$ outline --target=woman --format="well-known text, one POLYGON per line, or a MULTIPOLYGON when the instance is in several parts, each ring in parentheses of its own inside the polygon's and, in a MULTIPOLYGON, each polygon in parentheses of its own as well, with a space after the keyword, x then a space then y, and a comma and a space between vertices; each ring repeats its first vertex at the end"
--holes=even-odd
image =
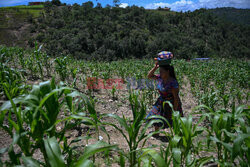
MULTIPOLYGON (((166 118, 170 125, 172 125, 172 110, 168 104, 166 102, 163 110, 163 102, 166 101, 170 101, 173 106, 174 111, 179 111, 181 116, 183 116, 183 113, 181 103, 179 96, 179 85, 176 78, 174 70, 174 67, 170 65, 163 65, 159 66, 157 61, 154 67, 149 71, 148 76, 149 79, 153 79, 157 81, 157 88, 160 94, 160 96, 157 100, 149 114, 148 114, 146 118, 153 115, 158 115, 162 116, 166 118), (160 66, 160 75, 155 75, 154 73, 160 66)), ((161 123, 156 123, 158 124, 154 124, 155 128, 155 131, 159 130, 161 123)), ((168 127, 166 122, 164 127, 168 127)))

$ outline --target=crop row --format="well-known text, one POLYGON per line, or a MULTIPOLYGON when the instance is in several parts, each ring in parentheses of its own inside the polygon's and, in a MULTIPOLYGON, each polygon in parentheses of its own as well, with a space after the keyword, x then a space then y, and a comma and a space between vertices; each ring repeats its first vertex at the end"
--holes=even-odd
MULTIPOLYGON (((150 89, 127 90, 129 94, 128 100, 132 111, 132 119, 126 115, 120 116, 113 114, 104 114, 96 110, 96 105, 93 97, 97 92, 93 89, 84 89, 87 85, 87 78, 91 77, 103 79, 105 81, 111 78, 121 78, 127 83, 127 78, 145 79, 153 64, 152 60, 124 60, 112 62, 95 62, 79 60, 75 60, 67 56, 49 57, 41 51, 41 47, 36 46, 34 50, 29 52, 18 48, 0 47, 0 55, 1 99, 7 101, 1 106, 0 123, 0 128, 11 136, 12 142, 8 148, 2 148, 0 154, 8 153, 9 160, 0 161, 1 165, 10 166, 14 165, 49 166, 93 166, 96 162, 98 157, 104 157, 106 165, 118 164, 122 166, 202 166, 212 162, 224 166, 248 166, 249 162, 250 135, 249 120, 249 108, 243 105, 248 103, 249 89, 249 82, 248 78, 249 66, 247 61, 235 60, 223 60, 217 59, 206 62, 177 60, 173 61, 179 83, 182 87, 187 84, 191 85, 190 90, 196 98, 199 104, 187 117, 182 117, 175 111, 173 115, 173 126, 168 133, 161 131, 146 133, 147 129, 154 123, 161 120, 145 121, 146 112, 153 103, 152 99, 156 96, 156 90, 150 89), (81 145, 82 140, 87 142, 92 136, 86 134, 69 142, 65 134, 69 129, 82 125, 94 128, 97 135, 101 132, 107 135, 107 141, 97 138, 95 144, 87 145, 81 145), (116 129, 126 141, 130 150, 126 151, 111 143, 109 134, 106 128, 111 126, 116 129), (169 139, 169 143, 145 148, 145 142, 156 133, 160 133, 169 139), (43 156, 42 160, 34 158, 34 153, 40 151, 43 156), (41 82, 32 86, 27 83, 38 80, 41 82), (18 146, 22 152, 16 152, 14 148, 18 146), (193 121, 196 116, 200 117, 194 125, 193 121), (58 113, 64 113, 61 118, 58 113), (60 125, 60 130, 56 129, 60 125), (203 125, 205 121, 207 126, 203 125)), ((119 90, 115 86, 110 90, 114 98, 119 90)), ((182 98, 187 97, 183 93, 182 98)))

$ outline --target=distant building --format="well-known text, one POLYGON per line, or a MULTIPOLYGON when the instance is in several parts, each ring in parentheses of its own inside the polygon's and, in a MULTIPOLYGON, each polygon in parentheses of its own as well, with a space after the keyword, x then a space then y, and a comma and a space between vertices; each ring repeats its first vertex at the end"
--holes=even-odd
POLYGON ((170 11, 171 8, 165 7, 163 8, 159 7, 158 10, 165 11, 170 11))
POLYGON ((29 6, 38 5, 43 5, 45 3, 43 2, 29 2, 28 4, 29 6))
POLYGON ((166 7, 164 8, 163 9, 163 10, 170 11, 170 8, 166 7))

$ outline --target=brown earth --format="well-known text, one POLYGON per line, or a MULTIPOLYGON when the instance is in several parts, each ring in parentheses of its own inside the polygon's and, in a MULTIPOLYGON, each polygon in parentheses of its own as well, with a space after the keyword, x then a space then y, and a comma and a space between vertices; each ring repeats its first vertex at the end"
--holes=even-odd
POLYGON ((28 21, 28 19, 27 19, 29 15, 28 13, 22 13, 17 10, 11 9, 8 10, 3 8, 0 8, 0 45, 5 45, 10 47, 15 46, 26 48, 28 47, 28 41, 33 35, 34 37, 34 33, 31 33, 29 28, 31 25, 28 21))
MULTIPOLYGON (((128 118, 132 118, 132 112, 129 103, 128 98, 129 94, 125 84, 123 86, 124 89, 119 90, 116 92, 117 100, 112 100, 111 90, 101 90, 93 94, 97 100, 96 105, 96 111, 102 114, 107 113, 116 114, 121 117, 124 115, 128 118)), ((85 136, 88 130, 90 135, 94 139, 90 139, 87 144, 85 140, 81 143, 85 145, 88 144, 92 144, 96 142, 98 138, 103 138, 104 141, 108 141, 107 135, 100 131, 99 137, 96 133, 94 129, 90 129, 84 125, 79 128, 73 129, 67 132, 66 137, 67 135, 70 141, 80 136, 85 136)), ((188 116, 192 110, 197 104, 195 100, 190 91, 190 85, 186 77, 184 80, 181 90, 181 96, 180 96, 184 113, 184 116, 188 116)), ((106 129, 110 136, 110 144, 117 144, 120 148, 124 150, 124 152, 128 152, 128 146, 124 138, 119 131, 110 126, 107 126, 106 129)), ((145 147, 151 147, 155 145, 168 144, 167 138, 161 135, 159 138, 150 137, 146 143, 145 147)), ((7 134, 0 128, 0 142, 1 146, 0 149, 8 147, 12 141, 11 137, 7 134)), ((38 152, 34 154, 34 158, 42 160, 42 155, 38 152)), ((109 122, 115 122, 110 118, 106 118, 101 121, 109 122)), ((8 159, 8 155, 5 153, 2 159, 4 161, 8 159)), ((154 131, 153 126, 147 130, 147 133, 154 131)), ((37 81, 29 81, 29 84, 37 84, 37 81)), ((118 166, 116 162, 111 166, 118 166)), ((164 132, 169 132, 169 129, 165 129, 164 132)), ((15 151, 20 151, 16 146, 15 151)), ((62 129, 58 125, 57 130, 62 129)), ((106 166, 100 163, 98 166, 106 166)), ((63 112, 60 117, 64 117, 63 112)), ((149 106, 148 113, 150 110, 151 106, 149 106)), ((154 101, 155 101, 157 97, 154 97, 154 101)), ((194 123, 197 121, 194 119, 194 123)), ((155 148, 158 149, 160 148, 155 148)))

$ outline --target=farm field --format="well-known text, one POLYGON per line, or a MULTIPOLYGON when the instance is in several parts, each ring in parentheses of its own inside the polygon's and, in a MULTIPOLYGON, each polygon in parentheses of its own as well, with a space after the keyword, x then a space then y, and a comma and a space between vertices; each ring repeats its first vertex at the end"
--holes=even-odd
POLYGON ((249 118, 249 81, 250 63, 248 59, 222 58, 215 57, 205 61, 195 60, 187 61, 183 59, 174 59, 173 64, 180 87, 180 96, 185 117, 181 117, 176 111, 173 115, 173 127, 168 129, 161 129, 159 138, 151 137, 155 134, 152 125, 156 120, 146 122, 145 118, 158 96, 154 83, 147 79, 148 71, 154 66, 154 61, 150 59, 128 59, 109 62, 78 60, 68 56, 50 57, 42 51, 42 46, 36 45, 35 49, 28 51, 20 48, 0 46, 0 75, 1 79, 0 88, 1 113, 0 118, 0 165, 7 166, 19 165, 42 166, 173 166, 248 166, 249 162, 250 137, 249 118))

